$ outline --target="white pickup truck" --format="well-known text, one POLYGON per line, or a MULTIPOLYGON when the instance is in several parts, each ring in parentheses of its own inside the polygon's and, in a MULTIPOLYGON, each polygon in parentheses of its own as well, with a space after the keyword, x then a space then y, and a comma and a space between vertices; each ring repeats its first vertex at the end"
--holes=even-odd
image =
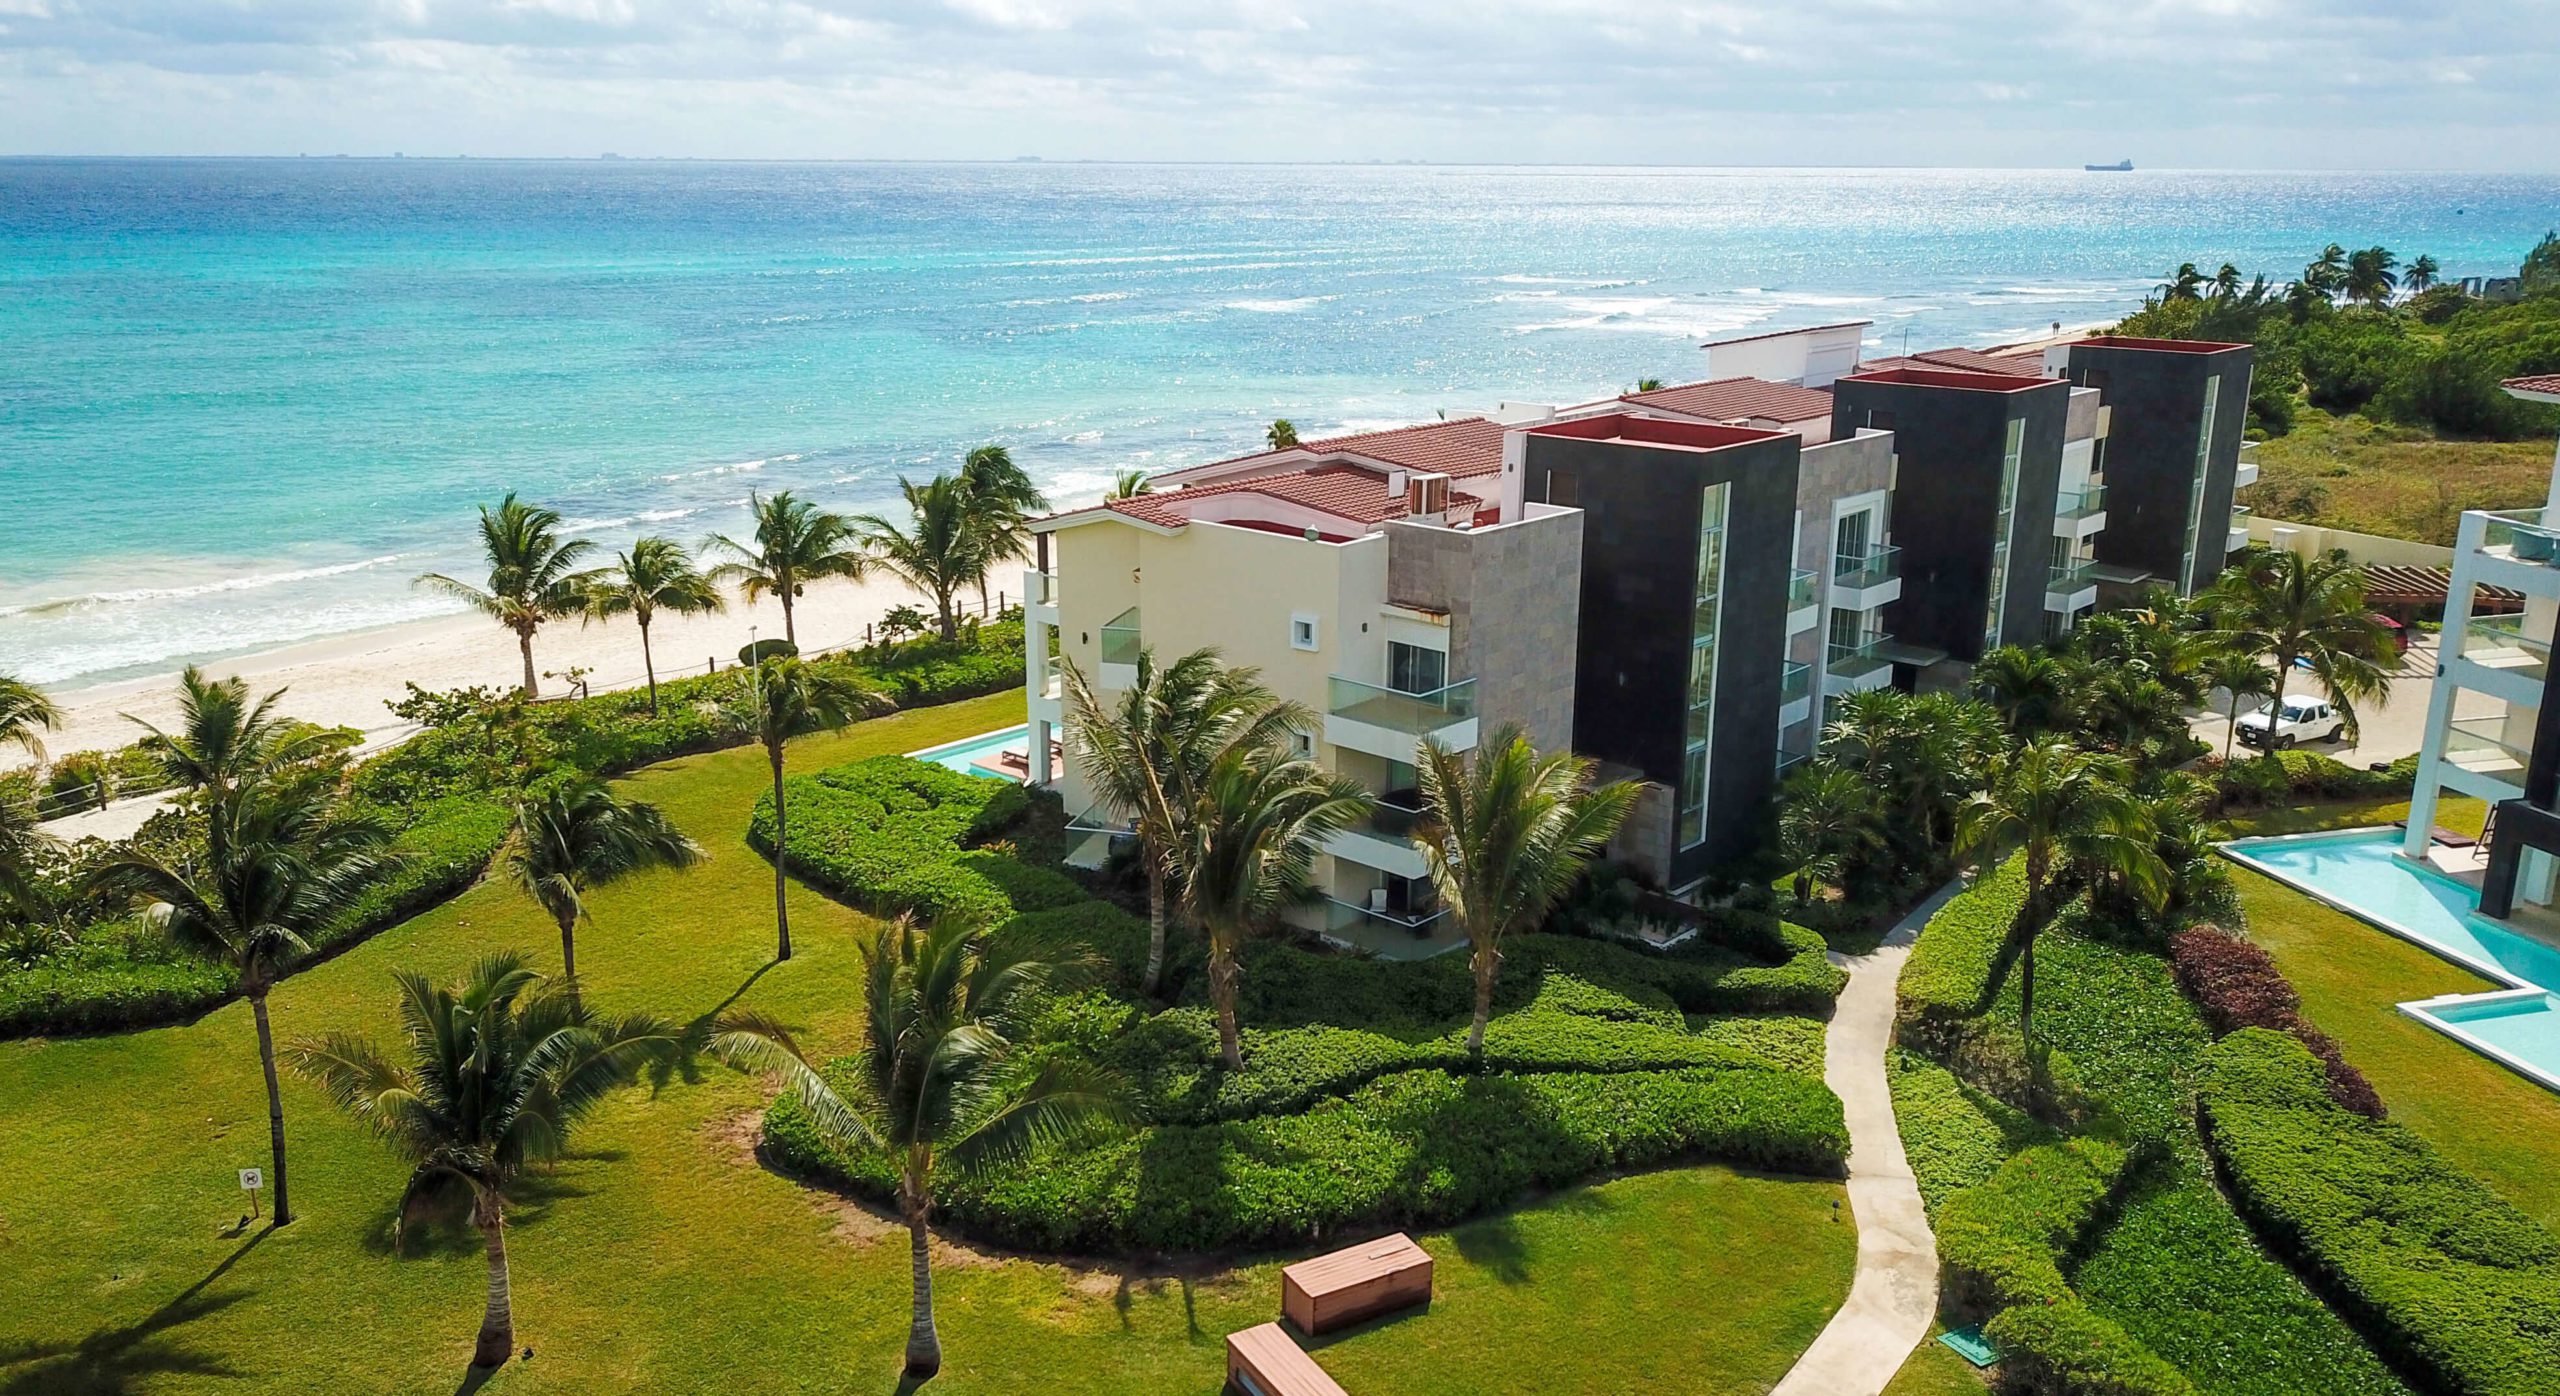
POLYGON ((2238 718, 2237 737, 2241 744, 2256 747, 2272 746, 2279 750, 2292 748, 2300 741, 2334 741, 2343 734, 2344 719, 2328 701, 2306 696, 2289 696, 2283 701, 2281 719, 2266 706, 2238 718))

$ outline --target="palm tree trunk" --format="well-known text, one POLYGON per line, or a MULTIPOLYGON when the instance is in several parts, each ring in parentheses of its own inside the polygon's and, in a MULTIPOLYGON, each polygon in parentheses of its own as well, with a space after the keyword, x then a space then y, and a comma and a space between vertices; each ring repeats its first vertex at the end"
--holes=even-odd
POLYGON ((1236 1007, 1236 992, 1240 971, 1230 950, 1220 943, 1213 932, 1209 970, 1210 985, 1217 1014, 1223 1063, 1228 1070, 1241 1072, 1243 1068, 1240 1032, 1236 1007))
POLYGON ((777 741, 768 747, 776 812, 776 843, 773 856, 775 883, 775 902, 778 938, 777 960, 786 961, 791 958, 791 943, 787 917, 786 878, 785 864, 787 855, 787 807, 784 786, 783 751, 777 741))
POLYGON ((905 1356, 905 1370, 909 1376, 924 1377, 937 1373, 941 1362, 941 1351, 934 1316, 928 1222, 930 1196, 912 1185, 902 1188, 911 1249, 912 1295, 911 1329, 905 1356))
POLYGON ((1150 995, 1157 993, 1160 986, 1167 939, 1167 902, 1164 876, 1160 866, 1150 856, 1148 876, 1150 939, 1148 959, 1142 983, 1142 991, 1150 995))
POLYGON ((518 634, 523 668, 522 691, 527 700, 539 697, 532 645, 533 633, 529 630, 520 630, 518 634))
POLYGON ((787 575, 779 579, 783 584, 778 591, 785 619, 786 641, 796 653, 796 628, 794 610, 793 585, 787 575))
POLYGON ((2231 695, 2229 718, 2229 725, 2226 732, 2226 746, 2223 759, 2226 768, 2231 758, 2236 734, 2241 696, 2235 689, 2231 695))
POLYGON ((574 928, 576 919, 574 915, 558 918, 563 950, 563 976, 573 1001, 578 993, 575 961, 574 928))
POLYGON ((650 621, 644 617, 637 619, 644 656, 644 667, 649 695, 650 712, 653 717, 659 714, 658 684, 655 675, 650 639, 650 621))
POLYGON ((2283 703, 2291 660, 2289 656, 2279 653, 2268 713, 2270 719, 2264 752, 2267 759, 2278 760, 2278 740, 2277 729, 2282 720, 2283 703))
POLYGON ((484 1237, 488 1271, 487 1301, 471 1365, 484 1370, 503 1366, 514 1352, 509 1265, 505 1242, 503 1204, 492 1195, 484 1194, 474 1200, 474 1221, 484 1237))
POLYGON ((1473 1019, 1466 1043, 1466 1051, 1481 1065, 1493 994, 1501 956, 1496 945, 1488 939, 1475 942, 1471 958, 1475 991, 1473 1019))
POLYGON ((273 1226, 282 1227, 293 1219, 288 1193, 284 1121, 275 1051, 268 1011, 266 985, 258 982, 248 990, 261 1060, 267 1097, 271 1142, 271 1177, 273 1188, 273 1226))
POLYGON ((955 613, 952 603, 952 594, 948 589, 937 592, 938 617, 941 635, 945 641, 957 641, 957 626, 955 613))
POLYGON ((2021 955, 2021 1042, 2032 1048, 2032 1018, 2034 1001, 2035 947, 2040 928, 2030 930, 2021 955))

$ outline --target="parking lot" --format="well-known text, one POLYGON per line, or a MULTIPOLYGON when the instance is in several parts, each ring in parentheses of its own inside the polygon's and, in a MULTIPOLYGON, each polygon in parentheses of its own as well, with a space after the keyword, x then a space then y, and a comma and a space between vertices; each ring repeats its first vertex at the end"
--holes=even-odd
MULTIPOLYGON (((2438 636, 2414 633, 2385 702, 2360 705, 2361 735, 2356 745, 2325 741, 2301 743, 2299 749, 2328 755, 2357 766, 2389 762, 2420 751, 2436 673, 2438 636)), ((2220 753, 2231 725, 2224 711, 2217 711, 2194 719, 2190 729, 2220 753)), ((2497 715, 2504 708, 2496 699, 2474 692, 2465 692, 2456 718, 2497 715)), ((2288 684, 2288 693, 2326 694, 2307 672, 2299 670, 2288 684)))

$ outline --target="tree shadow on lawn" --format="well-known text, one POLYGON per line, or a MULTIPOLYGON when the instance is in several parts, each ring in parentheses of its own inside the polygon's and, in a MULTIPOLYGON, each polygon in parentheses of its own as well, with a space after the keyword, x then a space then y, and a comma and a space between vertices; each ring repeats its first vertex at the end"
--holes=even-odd
POLYGON ((141 1390, 157 1376, 182 1375, 239 1378, 248 1375, 217 1356, 188 1347, 170 1336, 171 1331, 221 1312, 255 1293, 248 1288, 211 1296, 205 1292, 272 1232, 271 1225, 254 1233, 198 1281, 136 1324, 97 1332, 72 1344, 30 1343, 0 1350, 0 1369, 21 1368, 0 1378, 0 1396, 116 1396, 141 1390))
POLYGON ((654 1061, 647 1070, 647 1078, 653 1092, 662 1091, 677 1080, 688 1085, 699 1085, 705 1077, 700 1064, 719 1019, 746 996, 763 977, 781 964, 780 960, 768 959, 728 994, 720 1003, 689 1021, 678 1035, 673 1048, 654 1061))
MULTIPOLYGON (((411 1259, 482 1254, 485 1242, 463 1211, 419 1218, 403 1232, 397 1197, 383 1207, 372 1225, 366 1228, 359 1242, 367 1254, 380 1258, 411 1259)), ((610 1165, 628 1161, 629 1153, 618 1148, 569 1153, 558 1165, 522 1174, 507 1189, 505 1223, 510 1233, 545 1224, 558 1202, 586 1197, 592 1191, 563 1171, 566 1165, 610 1165)))

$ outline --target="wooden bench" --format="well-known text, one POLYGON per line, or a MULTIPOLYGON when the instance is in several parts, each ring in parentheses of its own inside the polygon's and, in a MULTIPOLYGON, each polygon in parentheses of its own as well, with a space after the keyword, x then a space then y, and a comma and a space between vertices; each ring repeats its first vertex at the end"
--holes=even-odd
POLYGON ((1399 1233, 1287 1266, 1283 1271, 1283 1316, 1311 1337, 1385 1312, 1430 1302, 1432 1294, 1433 1259, 1406 1235, 1399 1233))
POLYGON ((1230 1334, 1227 1339, 1227 1389, 1248 1396, 1348 1396, 1344 1389, 1319 1367, 1278 1322, 1273 1322, 1230 1334))

